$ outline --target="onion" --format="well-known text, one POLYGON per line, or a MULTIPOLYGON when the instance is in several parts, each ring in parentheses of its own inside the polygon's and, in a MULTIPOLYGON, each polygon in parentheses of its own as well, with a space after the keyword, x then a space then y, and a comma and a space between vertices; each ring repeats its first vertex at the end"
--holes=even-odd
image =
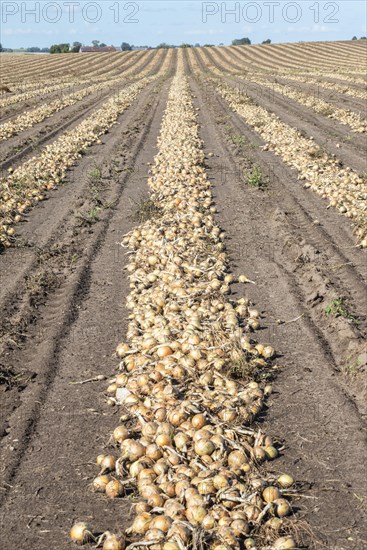
POLYGON ((244 464, 248 463, 248 459, 245 453, 241 451, 237 450, 231 452, 228 456, 228 466, 235 469, 240 469, 244 464))
POLYGON ((216 493, 216 487, 214 486, 213 479, 206 479, 198 483, 197 488, 198 488, 198 492, 202 495, 207 495, 216 493))
POLYGON ((269 503, 274 501, 280 498, 280 493, 278 488, 274 486, 269 486, 264 489, 262 493, 262 496, 265 502, 269 503))
POLYGON ((138 514, 134 519, 132 526, 129 528, 127 532, 131 533, 140 534, 144 534, 148 531, 150 523, 151 523, 152 519, 152 515, 149 513, 144 513, 138 514))
POLYGON ((202 456, 206 455, 210 455, 214 452, 215 448, 215 446, 213 442, 209 439, 208 440, 204 439, 201 439, 195 443, 195 445, 194 449, 197 455, 202 456))
POLYGON ((101 475, 96 477, 93 481, 93 489, 97 492, 105 492, 106 487, 109 482, 110 482, 110 478, 106 475, 101 475))
POLYGON ((157 516, 153 518, 150 524, 150 529, 156 528, 166 533, 168 532, 172 524, 173 520, 169 516, 161 515, 162 516, 157 516))
POLYGON ((123 441, 129 437, 129 433, 127 429, 123 426, 119 425, 121 426, 116 427, 114 431, 113 432, 113 437, 116 442, 121 444, 122 442, 123 441))
POLYGON ((135 513, 138 514, 148 512, 152 509, 151 508, 146 502, 142 501, 140 502, 138 502, 135 506, 135 513))
POLYGON ((108 534, 105 539, 103 545, 103 549, 101 550, 125 550, 125 540, 122 536, 118 536, 113 534, 108 534))
POLYGON ((141 443, 137 441, 131 440, 126 447, 126 448, 122 455, 122 458, 128 458, 129 462, 133 462, 137 460, 145 455, 145 448, 141 443))
POLYGON ((235 520, 231 522, 230 526, 234 534, 238 537, 242 535, 250 533, 250 529, 248 524, 245 520, 241 519, 235 519, 235 520))
POLYGON ((217 523, 215 519, 212 515, 207 514, 204 518, 201 523, 201 527, 206 530, 209 530, 214 529, 217 523))
POLYGON ((99 464, 101 467, 101 474, 106 472, 110 472, 115 470, 116 464, 116 459, 114 456, 110 455, 106 455, 101 459, 99 464))
POLYGON ((187 518, 192 525, 197 526, 201 524, 205 517, 206 517, 207 513, 206 509, 202 506, 191 506, 193 507, 190 507, 186 510, 186 514, 187 518))
POLYGON ((144 437, 145 437, 149 440, 153 439, 156 434, 158 428, 158 424, 155 422, 147 422, 147 423, 143 425, 142 430, 141 430, 144 437))
POLYGON ((284 488, 288 488, 292 486, 294 484, 294 480, 291 476, 286 474, 282 474, 278 479, 278 482, 280 486, 284 488))
POLYGON ((279 454, 277 449, 273 446, 268 446, 266 447, 265 447, 264 451, 268 460, 273 460, 278 457, 279 454))
POLYGON ((197 414, 192 417, 191 422, 194 428, 196 429, 200 429, 205 425, 206 421, 205 416, 202 414, 197 414))
POLYGON ((289 550, 297 548, 297 547, 296 543, 292 537, 288 536, 289 537, 281 537, 276 540, 273 544, 274 550, 289 550))
POLYGON ((213 483, 214 487, 218 490, 223 489, 229 486, 229 481, 226 476, 225 476, 221 474, 217 474, 213 479, 213 483))
POLYGON ((83 522, 78 522, 73 525, 70 531, 70 537, 72 541, 80 545, 82 545, 94 539, 94 538, 87 524, 83 522))
POLYGON ((121 482, 117 480, 111 480, 106 486, 105 490, 106 494, 109 498, 117 498, 123 496, 124 492, 124 488, 121 482))
POLYGON ((289 500, 283 499, 285 498, 280 498, 275 501, 276 509, 275 507, 276 515, 280 518, 282 518, 288 516, 291 512, 291 507, 288 501, 289 500))

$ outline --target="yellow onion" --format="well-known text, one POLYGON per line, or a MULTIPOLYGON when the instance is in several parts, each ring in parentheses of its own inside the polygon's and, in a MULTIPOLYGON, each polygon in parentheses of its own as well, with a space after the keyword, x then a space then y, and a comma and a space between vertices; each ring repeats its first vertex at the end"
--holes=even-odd
POLYGON ((106 537, 103 544, 102 550, 124 550, 125 548, 125 540, 122 536, 118 536, 114 534, 109 533, 106 537))
POLYGON ((202 506, 190 506, 186 511, 186 515, 188 520, 192 525, 196 526, 201 525, 202 521, 203 521, 207 514, 207 513, 206 509, 202 506))
POLYGON ((83 522, 78 522, 73 525, 70 531, 70 537, 72 541, 80 545, 82 545, 94 539, 93 535, 92 535, 87 524, 83 522))
POLYGON ((240 469, 244 464, 248 463, 248 459, 245 453, 241 451, 237 450, 231 452, 228 456, 228 463, 229 467, 236 469, 240 469))
POLYGON ((289 503, 286 499, 282 498, 280 498, 275 501, 275 509, 276 515, 280 518, 282 518, 288 516, 291 512, 291 507, 289 503))
POLYGON ((99 492, 105 492, 106 487, 109 482, 110 482, 110 478, 106 475, 101 475, 96 477, 93 481, 93 487, 94 491, 99 492))
POLYGON ((168 532, 172 524, 173 520, 168 516, 162 515, 158 515, 160 516, 153 517, 153 518, 150 524, 150 529, 156 528, 166 533, 168 532))
POLYGON ((129 437, 129 433, 127 429, 123 426, 120 426, 116 427, 113 433, 113 437, 116 442, 121 444, 122 442, 123 441, 129 437))
POLYGON ((210 530, 214 529, 217 523, 215 519, 212 515, 207 514, 204 518, 201 523, 201 527, 206 530, 210 530))
POLYGON ((274 486, 269 486, 264 489, 262 493, 262 496, 265 502, 269 503, 274 501, 280 498, 280 493, 278 488, 274 486))
POLYGON ((239 537, 250 532, 250 529, 248 524, 246 520, 240 519, 234 519, 230 524, 230 526, 235 536, 239 537))
POLYGON ((132 526, 126 531, 132 533, 137 534, 144 534, 148 531, 150 523, 151 523, 152 519, 152 515, 149 513, 142 513, 137 515, 134 519, 132 526))
POLYGON ((287 536, 285 537, 281 537, 275 540, 273 544, 274 550, 289 550, 297 548, 297 546, 295 541, 291 536, 287 536))
POLYGON ((279 485, 284 488, 288 488, 292 486, 294 484, 294 480, 291 476, 286 474, 281 474, 283 475, 279 476, 278 481, 279 485))
POLYGON ((110 472, 114 470, 116 466, 116 459, 114 456, 110 455, 105 455, 100 462, 101 470, 101 474, 106 472, 110 472))
POLYGON ((195 445, 194 449, 197 455, 202 456, 207 455, 211 455, 214 451, 215 450, 215 446, 213 442, 212 441, 208 439, 208 440, 201 439, 195 443, 195 445))
POLYGON ((105 491, 106 495, 110 498, 117 498, 123 496, 124 492, 124 488, 121 482, 117 480, 111 480, 106 486, 105 491))

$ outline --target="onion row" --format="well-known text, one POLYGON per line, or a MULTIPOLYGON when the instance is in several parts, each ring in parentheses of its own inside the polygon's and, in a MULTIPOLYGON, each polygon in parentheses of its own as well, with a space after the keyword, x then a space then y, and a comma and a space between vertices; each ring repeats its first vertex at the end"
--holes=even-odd
POLYGON ((82 156, 83 151, 97 141, 100 136, 106 133, 111 126, 115 124, 120 114, 127 109, 146 85, 154 79, 150 77, 146 77, 113 95, 103 106, 95 111, 72 130, 66 132, 52 143, 44 148, 40 155, 31 158, 15 170, 10 172, 7 177, 0 178, 0 245, 10 246, 12 237, 15 233, 13 225, 21 220, 21 215, 25 210, 44 199, 44 193, 62 182, 67 170, 82 156))
POLYGON ((348 167, 341 167, 339 161, 321 148, 311 139, 303 136, 298 129, 290 126, 283 122, 275 114, 256 104, 245 94, 226 84, 215 81, 219 93, 228 103, 231 109, 239 114, 266 142, 265 150, 270 150, 282 158, 285 163, 298 171, 298 179, 304 181, 304 186, 311 189, 329 201, 329 206, 337 208, 339 212, 351 219, 356 227, 355 232, 359 243, 363 248, 367 248, 367 184, 365 179, 348 167))
MULTIPOLYGON (((204 166, 204 155, 189 87, 180 59, 177 74, 172 84, 158 142, 159 148, 149 181, 151 198, 161 213, 125 235, 122 245, 130 250, 128 269, 131 291, 126 301, 130 312, 126 343, 119 344, 116 351, 121 360, 120 371, 108 388, 109 402, 122 408, 121 420, 111 436, 118 453, 97 456, 100 473, 93 483, 94 489, 114 499, 134 490, 142 499, 135 507, 136 516, 126 534, 130 542, 129 549, 149 547, 155 550, 181 550, 192 546, 220 550, 239 548, 286 549, 296 548, 296 541, 289 535, 291 506, 286 496, 295 481, 288 475, 277 477, 260 471, 260 463, 277 458, 278 450, 269 436, 252 426, 271 390, 267 377, 274 348, 253 341, 252 334, 260 326, 259 315, 246 298, 229 299, 232 283, 249 281, 244 275, 236 278, 229 273, 223 233, 214 220, 215 207, 204 166)), ((101 540, 104 550, 125 548, 125 537, 108 532, 101 540)), ((75 542, 84 543, 92 531, 83 523, 78 523, 70 534, 75 542)))
POLYGON ((273 80, 269 80, 268 77, 251 75, 249 80, 246 79, 246 84, 251 86, 252 82, 268 88, 278 93, 285 97, 288 97, 322 115, 335 120, 341 124, 349 126, 352 131, 358 133, 366 133, 367 129, 367 121, 359 114, 350 110, 336 107, 335 105, 311 94, 295 88, 288 83, 278 83, 273 80))

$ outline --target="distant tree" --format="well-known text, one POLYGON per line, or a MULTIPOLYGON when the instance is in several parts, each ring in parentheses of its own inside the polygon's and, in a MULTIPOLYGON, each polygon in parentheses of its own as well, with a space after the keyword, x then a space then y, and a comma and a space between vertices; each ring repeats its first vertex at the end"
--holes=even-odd
POLYGON ((264 44, 271 44, 271 39, 266 39, 268 40, 265 40, 261 43, 264 44))
POLYGON ((195 43, 195 47, 200 47, 200 43, 195 43))
POLYGON ((133 46, 126 42, 122 42, 121 46, 121 50, 124 51, 131 51, 133 47, 133 46))
POLYGON ((192 46, 192 45, 187 43, 183 43, 178 47, 185 48, 191 48, 192 46))
POLYGON ((357 37, 355 36, 353 36, 352 40, 357 40, 357 37))
POLYGON ((162 44, 161 42, 158 46, 157 44, 157 49, 160 49, 162 48, 165 49, 173 47, 168 44, 164 42, 162 44))
POLYGON ((28 47, 26 51, 29 52, 39 52, 41 51, 39 47, 28 47))
POLYGON ((204 44, 203 47, 214 47, 214 44, 204 44))
POLYGON ((77 53, 79 52, 82 45, 82 43, 77 41, 74 41, 71 50, 72 53, 77 53))
POLYGON ((249 38, 245 37, 244 38, 236 39, 235 38, 232 42, 232 45, 236 46, 239 45, 249 45, 251 44, 251 40, 249 38))
POLYGON ((70 50, 70 44, 68 43, 63 43, 59 44, 55 44, 50 47, 50 52, 51 54, 58 53, 68 53, 70 50))
POLYGON ((95 47, 99 47, 100 43, 100 41, 98 40, 92 40, 92 45, 95 47))
POLYGON ((51 50, 47 47, 45 47, 41 49, 41 52, 44 53, 49 53, 50 51, 51 50))
POLYGON ((100 48, 105 47, 108 45, 106 44, 102 42, 103 43, 100 43, 98 47, 102 47, 100 48))
POLYGON ((366 40, 367 38, 366 36, 363 36, 359 39, 362 40, 366 40))
POLYGON ((3 52, 4 51, 1 43, 0 44, 0 52, 3 52))
POLYGON ((219 45, 220 46, 224 46, 224 43, 221 42, 219 45))

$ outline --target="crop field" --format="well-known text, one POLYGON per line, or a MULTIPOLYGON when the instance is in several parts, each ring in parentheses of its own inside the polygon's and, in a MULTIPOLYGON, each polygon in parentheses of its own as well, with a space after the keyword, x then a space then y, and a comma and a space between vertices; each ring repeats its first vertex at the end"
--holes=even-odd
POLYGON ((367 330, 367 53, 366 40, 268 45, 172 48, 125 52, 33 56, 1 54, 0 115, 0 336, 1 538, 7 550, 84 548, 160 550, 301 549, 362 550, 367 544, 366 418, 367 330))

